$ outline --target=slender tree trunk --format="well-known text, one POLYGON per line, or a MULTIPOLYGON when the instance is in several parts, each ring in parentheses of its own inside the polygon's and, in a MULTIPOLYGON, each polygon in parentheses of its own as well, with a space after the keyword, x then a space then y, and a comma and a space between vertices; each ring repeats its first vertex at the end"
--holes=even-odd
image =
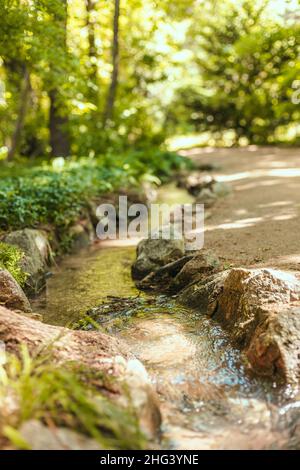
POLYGON ((68 131, 67 133, 68 117, 61 114, 61 107, 59 103, 58 96, 58 92, 55 88, 49 92, 50 104, 49 122, 50 140, 51 152, 53 156, 60 156, 65 157, 70 155, 70 145, 68 131))
POLYGON ((28 69, 24 64, 24 72, 21 89, 20 98, 20 103, 14 131, 12 136, 10 149, 9 149, 7 158, 10 162, 14 157, 20 143, 20 140, 24 124, 28 102, 29 95, 31 87, 30 82, 30 75, 28 69))
POLYGON ((119 64, 119 28, 120 6, 120 0, 115 0, 115 4, 113 24, 113 32, 112 55, 112 67, 111 81, 108 94, 105 108, 103 118, 103 126, 106 127, 108 120, 112 119, 117 86, 118 82, 119 64))
MULTIPOLYGON (((49 123, 50 143, 52 156, 60 156, 65 157, 70 155, 70 141, 67 128, 68 124, 68 118, 60 102, 59 95, 59 90, 56 88, 52 88, 49 92, 50 105, 49 118, 49 123)), ((61 23, 61 27, 63 30, 63 45, 66 49, 67 23, 67 0, 62 0, 64 11, 63 21, 60 16, 57 21, 61 23)))
POLYGON ((95 38, 95 23, 93 17, 93 11, 95 10, 96 2, 95 0, 86 0, 86 5, 87 17, 86 22, 88 33, 88 37, 89 49, 88 53, 90 61, 90 66, 89 75, 93 83, 96 84, 97 80, 97 65, 95 62, 97 55, 96 45, 95 38))

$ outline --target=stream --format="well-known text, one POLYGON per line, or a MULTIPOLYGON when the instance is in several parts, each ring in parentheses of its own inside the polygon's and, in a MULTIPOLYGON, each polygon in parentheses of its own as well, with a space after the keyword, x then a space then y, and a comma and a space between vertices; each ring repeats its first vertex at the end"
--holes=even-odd
MULTIPOLYGON (((120 298, 119 303, 123 303, 121 323, 113 323, 108 313, 108 320, 102 318, 106 331, 119 337, 128 344, 131 351, 144 364, 159 395, 162 417, 161 447, 168 449, 234 449, 285 448, 292 443, 291 432, 294 423, 288 411, 299 403, 290 388, 281 389, 277 384, 254 376, 247 370, 242 353, 231 345, 228 336, 217 323, 175 303, 175 298, 160 295, 155 297, 137 291, 130 275, 130 267, 135 257, 135 247, 116 242, 111 246, 98 243, 73 255, 66 256, 59 265, 53 269, 53 276, 47 280, 46 290, 32 302, 34 310, 42 314, 46 323, 67 326, 81 319, 88 310, 104 303, 109 311, 111 301, 120 298)), ((186 193, 171 186, 163 189, 158 196, 165 202, 187 202, 186 193)))

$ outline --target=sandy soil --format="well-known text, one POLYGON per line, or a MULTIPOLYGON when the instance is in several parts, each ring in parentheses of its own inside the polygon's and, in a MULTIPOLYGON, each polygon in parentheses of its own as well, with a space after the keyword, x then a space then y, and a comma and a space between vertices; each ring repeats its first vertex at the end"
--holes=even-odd
POLYGON ((218 201, 206 221, 205 234, 205 248, 213 249, 220 257, 226 266, 266 266, 300 271, 300 149, 289 149, 248 147, 244 149, 193 149, 182 153, 191 157, 198 163, 215 163, 220 167, 214 173, 217 179, 226 182, 232 186, 233 190, 232 194, 218 201))

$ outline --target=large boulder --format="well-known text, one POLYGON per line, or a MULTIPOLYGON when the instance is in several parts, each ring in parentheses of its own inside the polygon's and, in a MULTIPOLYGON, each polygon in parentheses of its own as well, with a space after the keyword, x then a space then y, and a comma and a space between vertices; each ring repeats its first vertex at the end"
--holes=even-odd
POLYGON ((43 231, 32 229, 24 229, 16 231, 10 233, 5 237, 4 241, 8 244, 16 246, 24 252, 24 256, 21 262, 22 269, 29 275, 26 282, 26 288, 33 291, 38 291, 43 286, 48 263, 51 255, 51 249, 46 235, 43 231))
POLYGON ((198 307, 200 311, 209 315, 219 322, 229 331, 232 338, 245 352, 253 369, 260 374, 272 376, 278 374, 282 376, 286 381, 298 381, 300 377, 300 282, 293 274, 269 269, 248 269, 236 268, 211 277, 206 281, 189 287, 183 291, 179 298, 180 302, 193 307, 198 307))
POLYGON ((31 312, 31 308, 28 300, 25 294, 22 289, 12 276, 8 271, 4 269, 0 269, 0 305, 4 306, 13 310, 19 310, 25 312, 31 312))
POLYGON ((161 267, 175 261, 183 256, 185 252, 184 239, 164 239, 160 238, 158 239, 145 239, 140 242, 137 247, 137 258, 132 267, 132 275, 133 279, 140 280, 152 272, 154 272, 161 267))

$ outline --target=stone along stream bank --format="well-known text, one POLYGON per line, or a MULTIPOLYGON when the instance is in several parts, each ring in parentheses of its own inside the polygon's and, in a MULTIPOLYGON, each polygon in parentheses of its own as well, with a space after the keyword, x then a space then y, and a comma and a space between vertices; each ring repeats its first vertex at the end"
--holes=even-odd
MULTIPOLYGON (((170 276, 150 273, 150 287, 155 290, 158 284, 168 285, 168 292, 150 292, 138 291, 130 275, 131 267, 135 260, 135 246, 107 246, 96 244, 65 258, 55 270, 53 277, 47 280, 47 289, 33 302, 33 309, 43 315, 44 322, 56 325, 67 325, 88 331, 97 329, 114 336, 128 345, 129 349, 145 366, 158 399, 161 416, 161 425, 154 446, 176 449, 273 449, 300 448, 299 419, 300 400, 295 383, 289 385, 274 374, 262 377, 249 367, 249 356, 232 334, 240 328, 233 320, 226 325, 217 317, 209 318, 196 304, 205 298, 204 307, 209 312, 219 293, 215 288, 221 268, 211 253, 204 259, 209 271, 203 271, 203 258, 200 272, 210 276, 213 289, 203 291, 200 278, 195 277, 195 269, 188 273, 183 270, 170 276), (193 276, 194 285, 186 287, 188 277, 193 276), (182 294, 176 299, 179 283, 182 294), (201 295, 197 297, 200 288, 201 295)), ((163 189, 160 198, 167 202, 189 202, 185 191, 168 187, 163 189)), ((138 285, 149 290, 149 277, 138 285)), ((284 290, 286 286, 280 284, 278 292, 284 290)), ((241 303, 234 306, 235 310, 243 307, 241 303)), ((243 322, 249 323, 249 318, 243 318, 243 322)), ((219 304, 224 307, 224 298, 219 304)))

